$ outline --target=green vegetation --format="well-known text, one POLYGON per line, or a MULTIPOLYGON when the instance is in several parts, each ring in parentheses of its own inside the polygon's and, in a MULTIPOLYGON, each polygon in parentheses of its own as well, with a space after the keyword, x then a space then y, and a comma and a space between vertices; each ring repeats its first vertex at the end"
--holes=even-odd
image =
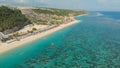
POLYGON ((9 33, 16 31, 20 29, 24 26, 30 23, 30 21, 24 16, 26 15, 22 15, 21 11, 17 9, 13 8, 9 8, 4 6, 1 6, 0 9, 0 32, 9 33))
MULTIPOLYGON (((86 14, 86 11, 70 10, 62 9, 46 8, 29 9, 19 9, 21 10, 14 8, 12 8, 4 6, 0 6, 0 32, 3 32, 4 34, 8 34, 19 30, 25 26, 29 24, 36 24, 40 25, 38 24, 42 25, 40 24, 45 25, 53 25, 55 24, 60 25, 60 24, 72 21, 71 17, 78 15, 85 14, 86 14)), ((31 33, 36 30, 34 27, 33 31, 28 31, 28 33, 31 33)))
POLYGON ((68 16, 73 15, 74 16, 82 14, 85 14, 87 12, 85 11, 81 10, 83 11, 71 10, 62 9, 58 9, 48 8, 50 9, 46 8, 42 9, 38 8, 40 9, 33 9, 33 11, 35 11, 37 13, 47 14, 61 16, 68 16))
POLYGON ((36 28, 32 28, 32 31, 36 31, 37 29, 36 28))
POLYGON ((33 33, 33 30, 29 31, 31 30, 26 31, 29 33, 33 33))
POLYGON ((19 33, 17 32, 12 35, 14 37, 18 37, 19 35, 19 33))
POLYGON ((32 33, 37 30, 36 28, 32 28, 32 30, 29 30, 26 32, 31 33, 32 33))
POLYGON ((56 25, 60 24, 59 25, 63 23, 72 21, 73 20, 69 17, 78 16, 76 15, 86 14, 87 12, 83 10, 78 11, 80 10, 73 10, 61 9, 47 8, 38 8, 34 9, 31 9, 37 14, 31 15, 32 14, 28 14, 32 16, 28 16, 32 18, 30 19, 33 19, 33 15, 34 16, 34 20, 32 20, 34 23, 45 25, 49 24, 48 25, 58 24, 56 25))

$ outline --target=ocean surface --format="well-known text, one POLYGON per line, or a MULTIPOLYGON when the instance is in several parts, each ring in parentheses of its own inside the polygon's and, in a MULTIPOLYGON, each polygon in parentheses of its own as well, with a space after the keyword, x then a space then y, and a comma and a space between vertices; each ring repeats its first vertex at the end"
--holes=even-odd
POLYGON ((19 47, 5 53, 1 54, 0 55, 0 68, 120 68, 120 12, 90 12, 87 16, 77 17, 74 18, 82 21, 69 27, 54 33, 41 39, 39 39, 23 46, 19 47))

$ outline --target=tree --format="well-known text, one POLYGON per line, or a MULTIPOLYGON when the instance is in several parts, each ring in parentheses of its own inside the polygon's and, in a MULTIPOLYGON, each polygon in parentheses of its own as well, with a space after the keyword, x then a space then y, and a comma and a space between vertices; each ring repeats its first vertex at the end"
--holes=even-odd
POLYGON ((5 32, 6 30, 10 30, 6 32, 10 33, 13 32, 14 32, 20 29, 26 25, 30 23, 30 21, 25 17, 26 16, 22 14, 20 10, 16 9, 12 9, 5 6, 1 6, 0 9, 0 30, 1 32, 5 32), (15 29, 16 28, 18 29, 15 29))
POLYGON ((36 31, 37 29, 36 28, 32 28, 32 31, 36 31))

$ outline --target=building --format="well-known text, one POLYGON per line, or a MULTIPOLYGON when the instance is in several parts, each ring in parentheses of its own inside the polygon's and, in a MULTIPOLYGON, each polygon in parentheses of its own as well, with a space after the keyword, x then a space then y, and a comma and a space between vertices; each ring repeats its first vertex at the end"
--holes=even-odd
POLYGON ((5 35, 1 32, 0 33, 0 39, 1 41, 5 41, 8 37, 9 36, 5 35))

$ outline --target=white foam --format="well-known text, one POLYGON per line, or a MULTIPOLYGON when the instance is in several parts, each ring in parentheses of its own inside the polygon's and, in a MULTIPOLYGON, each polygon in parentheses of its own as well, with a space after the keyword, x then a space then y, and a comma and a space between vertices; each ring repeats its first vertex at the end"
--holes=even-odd
POLYGON ((105 15, 99 12, 97 12, 96 15, 98 16, 102 16, 105 15))

